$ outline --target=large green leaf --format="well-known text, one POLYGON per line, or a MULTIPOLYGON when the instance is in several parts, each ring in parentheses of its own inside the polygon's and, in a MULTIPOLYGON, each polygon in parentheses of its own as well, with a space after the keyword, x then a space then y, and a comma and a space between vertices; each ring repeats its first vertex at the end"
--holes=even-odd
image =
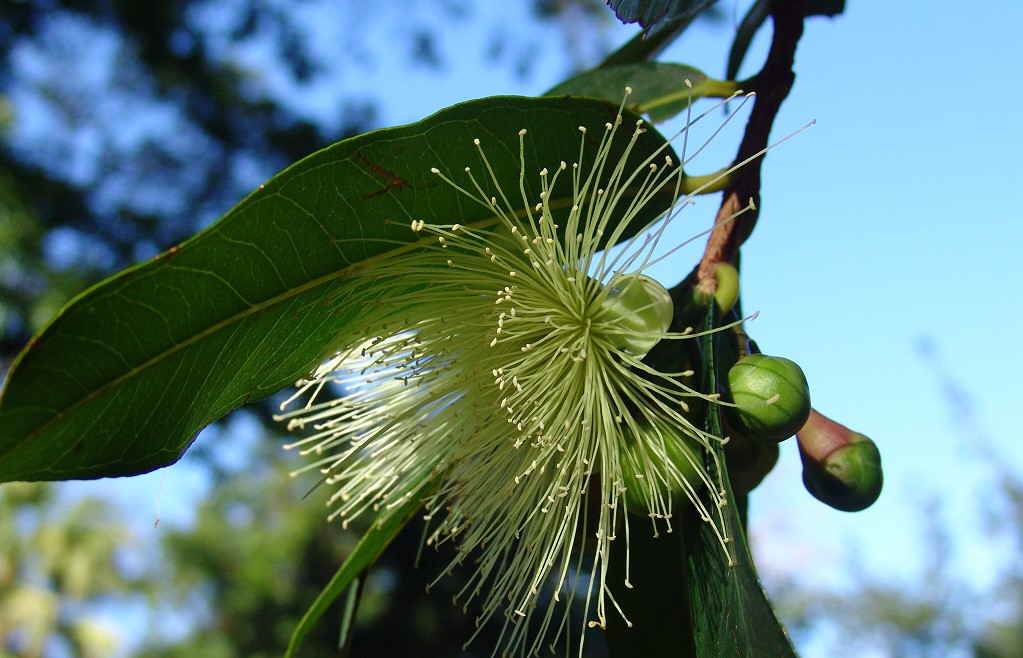
MULTIPOLYGON (((416 237, 409 228, 412 219, 467 224, 492 221, 492 212, 455 191, 429 172, 435 166, 461 181, 465 165, 485 172, 472 139, 479 138, 495 173, 512 200, 518 198, 519 130, 526 127, 525 182, 530 200, 539 198, 539 169, 578 159, 581 124, 590 128, 587 139, 596 144, 606 122, 614 120, 618 104, 582 99, 498 97, 460 104, 410 126, 377 131, 340 142, 293 165, 255 191, 210 228, 153 259, 129 269, 86 291, 64 308, 18 356, 0 398, 0 481, 84 478, 137 474, 175 462, 203 427, 243 403, 270 395, 295 381, 323 358, 352 310, 341 301, 359 263, 405 250, 416 237)), ((641 137, 629 160, 634 164, 664 145, 664 138, 650 130, 641 137)), ((566 175, 552 193, 552 206, 570 206, 571 183, 566 175)), ((668 206, 670 199, 663 196, 647 207, 633 229, 668 206)), ((638 117, 626 116, 625 133, 638 117)), ((616 152, 629 140, 620 138, 616 152)))
MULTIPOLYGON (((787 633, 780 623, 760 583, 746 540, 745 525, 740 516, 742 504, 731 492, 726 470, 721 475, 730 503, 723 510, 723 526, 731 540, 726 554, 709 524, 692 515, 688 516, 684 533, 689 566, 690 597, 695 645, 697 658, 758 658, 762 656, 781 658, 797 658, 787 633)), ((717 390, 714 343, 721 339, 720 334, 705 337, 703 351, 706 358, 704 368, 706 390, 717 390)), ((707 409, 707 428, 710 433, 721 436, 719 409, 712 405, 707 409)), ((722 447, 717 446, 718 463, 723 464, 725 459, 722 447)), ((712 317, 708 317, 708 327, 712 322, 712 317)))
POLYGON ((707 524, 698 520, 686 528, 690 571, 690 596, 693 613, 693 631, 698 658, 756 658, 763 656, 782 658, 795 658, 796 654, 786 631, 779 621, 761 585, 746 542, 745 532, 739 517, 739 503, 732 497, 732 504, 725 509, 726 525, 731 541, 730 549, 736 562, 730 566, 720 545, 707 524))

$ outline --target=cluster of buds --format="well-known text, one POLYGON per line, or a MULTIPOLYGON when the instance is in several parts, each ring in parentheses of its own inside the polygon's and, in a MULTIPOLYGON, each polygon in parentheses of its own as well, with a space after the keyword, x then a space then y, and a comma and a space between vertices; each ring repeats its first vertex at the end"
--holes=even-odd
MULTIPOLYGON (((759 485, 779 460, 779 444, 796 435, 803 466, 803 482, 813 497, 841 511, 861 511, 878 499, 883 483, 880 454, 872 440, 827 418, 812 408, 808 382, 801 368, 790 359, 764 354, 746 335, 735 307, 739 296, 739 273, 733 265, 723 261, 716 265, 713 291, 702 290, 695 272, 673 291, 649 292, 659 285, 649 279, 630 296, 636 299, 615 301, 620 305, 627 301, 641 312, 632 313, 634 323, 667 331, 673 314, 654 314, 654 308, 676 307, 675 328, 696 326, 711 310, 720 333, 718 369, 721 373, 718 395, 712 399, 722 412, 725 462, 732 491, 744 495, 759 485)), ((659 430, 641 422, 632 430, 648 442, 651 436, 664 448, 649 456, 640 447, 646 441, 627 437, 622 462, 622 477, 628 509, 644 515, 657 509, 657 494, 668 490, 677 500, 694 499, 706 480, 698 476, 703 464, 702 446, 681 431, 664 437, 659 430), (667 475, 669 470, 684 475, 674 483, 667 475)), ((670 355, 663 351, 655 355, 660 364, 683 358, 671 368, 693 372, 702 356, 697 348, 670 355)), ((691 422, 698 423, 703 407, 688 410, 691 422)), ((644 344, 644 355, 652 347, 644 344)))
MULTIPOLYGON (((724 384, 724 418, 729 438, 726 451, 733 489, 742 493, 753 489, 773 467, 778 457, 777 444, 796 435, 803 467, 803 481, 806 488, 815 498, 836 509, 844 511, 860 511, 872 505, 879 497, 883 484, 880 452, 871 439, 832 420, 812 408, 807 380, 801 368, 790 359, 762 354, 741 330, 736 330, 737 359, 727 372, 724 384)), ((719 287, 714 297, 720 311, 728 311, 738 296, 738 274, 732 265, 723 262, 716 267, 719 287)))

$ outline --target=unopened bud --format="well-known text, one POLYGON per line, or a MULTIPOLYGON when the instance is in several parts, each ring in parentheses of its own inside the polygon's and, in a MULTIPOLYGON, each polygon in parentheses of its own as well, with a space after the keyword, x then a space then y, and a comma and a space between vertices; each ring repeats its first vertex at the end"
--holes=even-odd
POLYGON ((641 421, 635 429, 635 434, 628 438, 626 447, 621 454, 621 470, 628 510, 641 515, 666 511, 664 494, 676 499, 683 498, 687 489, 700 490, 707 477, 702 474, 703 468, 702 448, 694 439, 682 433, 669 434, 658 431, 648 423, 641 421))
POLYGON ((807 422, 797 435, 803 469, 803 479, 805 487, 815 498, 836 509, 852 512, 865 509, 874 503, 879 496, 883 485, 883 476, 880 453, 875 443, 865 435, 854 432, 813 410, 807 422))
POLYGON ((750 438, 779 442, 792 436, 804 425, 810 412, 810 398, 807 381, 800 367, 790 360, 761 354, 751 354, 742 358, 729 370, 727 378, 729 401, 736 406, 725 406, 725 412, 732 428, 750 438))

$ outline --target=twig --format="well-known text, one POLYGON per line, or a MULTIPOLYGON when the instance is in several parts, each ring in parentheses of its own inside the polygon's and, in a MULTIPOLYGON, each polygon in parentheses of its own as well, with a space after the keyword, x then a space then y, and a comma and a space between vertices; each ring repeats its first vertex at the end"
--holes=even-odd
MULTIPOLYGON (((750 82, 751 91, 757 92, 743 138, 734 161, 740 162, 758 153, 767 147, 772 126, 782 103, 790 91, 795 78, 792 68, 798 41, 802 35, 805 13, 804 2, 800 0, 773 0, 770 10, 774 32, 769 53, 762 69, 750 82)), ((759 214, 762 158, 757 158, 734 173, 733 183, 724 191, 722 203, 715 219, 715 227, 710 236, 697 272, 697 289, 711 294, 716 288, 715 266, 721 262, 735 262, 739 248, 752 232, 759 214), (751 199, 755 207, 735 218, 736 213, 747 205, 751 199)))

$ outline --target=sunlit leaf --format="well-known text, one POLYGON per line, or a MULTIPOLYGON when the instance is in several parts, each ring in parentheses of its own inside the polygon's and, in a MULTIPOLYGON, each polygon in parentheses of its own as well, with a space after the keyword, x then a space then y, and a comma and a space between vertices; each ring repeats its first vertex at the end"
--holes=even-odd
POLYGON ((672 118, 687 108, 690 101, 704 97, 728 98, 740 89, 736 83, 709 78, 702 72, 692 67, 680 64, 653 62, 640 62, 630 64, 592 69, 561 83, 547 92, 548 96, 564 95, 600 98, 611 100, 621 97, 624 89, 628 86, 633 90, 628 106, 631 110, 648 115, 653 122, 660 122, 672 118), (687 79, 693 85, 691 90, 684 84, 687 79))
MULTIPOLYGON (((203 427, 245 402, 265 397, 296 381, 324 357, 352 312, 342 301, 359 264, 406 250, 417 236, 408 228, 412 219, 469 225, 494 221, 492 211, 465 198, 429 172, 434 166, 457 178, 466 165, 485 172, 473 140, 479 137, 493 170, 505 188, 516 186, 520 173, 519 130, 529 129, 524 148, 526 192, 531 201, 539 198, 539 169, 579 159, 580 124, 592 128, 586 139, 599 140, 604 124, 615 119, 618 104, 585 99, 496 97, 457 105, 412 125, 373 132, 340 142, 291 166, 250 195, 210 228, 155 258, 116 275, 74 299, 26 347, 11 370, 0 401, 0 481, 83 478, 137 474, 172 463, 180 457, 203 427)), ((655 131, 644 132, 629 158, 632 167, 666 143, 655 131)), ((564 176, 550 196, 552 207, 571 206, 571 176, 564 176)), ((667 191, 642 211, 632 229, 654 218, 671 200, 667 191)))

